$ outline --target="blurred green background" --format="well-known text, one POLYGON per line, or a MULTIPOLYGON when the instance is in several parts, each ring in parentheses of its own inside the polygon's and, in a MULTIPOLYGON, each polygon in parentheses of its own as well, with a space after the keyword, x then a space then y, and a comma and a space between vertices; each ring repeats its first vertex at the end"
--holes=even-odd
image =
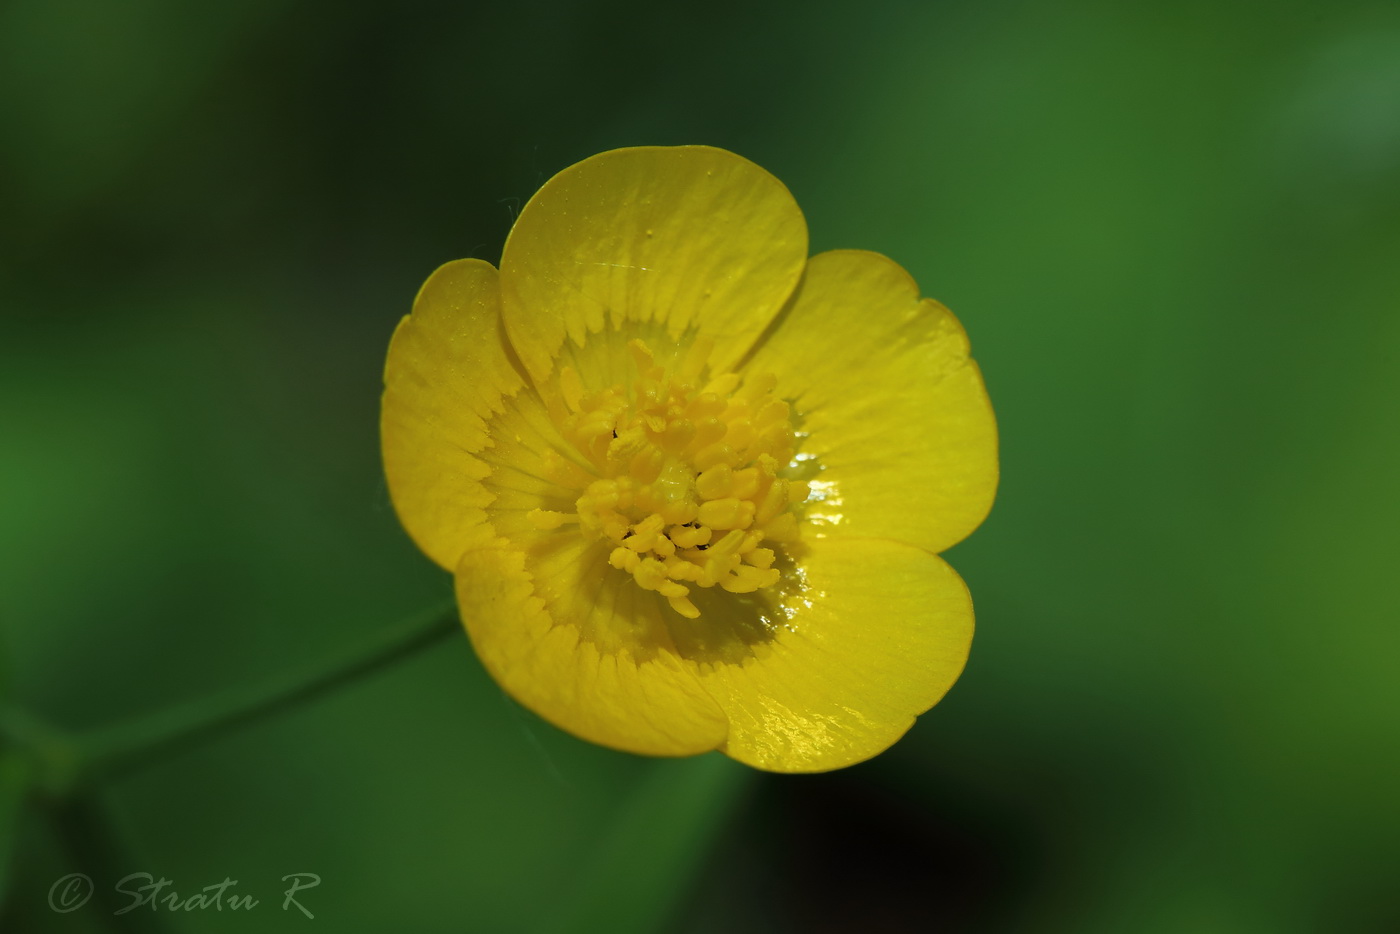
POLYGON ((387 499, 376 446, 380 371, 390 332, 430 270, 462 255, 495 259, 516 210, 550 174, 598 150, 644 143, 706 143, 739 151, 785 180, 808 215, 814 250, 855 246, 888 253, 962 318, 984 370, 1003 434, 1003 487, 990 521, 948 556, 972 587, 980 624, 966 675, 893 751, 867 764, 815 778, 752 774, 719 758, 652 763, 584 745, 509 703, 458 639, 283 717, 172 756, 103 790, 128 871, 165 875, 184 894, 231 877, 263 903, 254 913, 54 914, 45 901, 52 880, 83 868, 36 807, 18 821, 4 932, 304 930, 310 920, 281 908, 282 875, 314 871, 324 882, 302 900, 330 931, 982 932, 1376 932, 1400 930, 1400 623, 1394 573, 1400 524, 1400 11, 1394 3, 733 3, 334 4, 317 0, 9 0, 0 6, 0 592, 5 688, 15 702, 66 728, 95 727, 289 669, 441 599, 450 583, 403 535, 387 499))

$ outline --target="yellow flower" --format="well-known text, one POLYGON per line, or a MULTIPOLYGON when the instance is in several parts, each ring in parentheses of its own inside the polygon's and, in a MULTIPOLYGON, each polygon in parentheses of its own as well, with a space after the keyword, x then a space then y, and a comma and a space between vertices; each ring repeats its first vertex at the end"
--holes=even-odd
POLYGON ((633 753, 679 757, 717 749, 752 766, 775 771, 822 771, 858 762, 885 750, 946 692, 964 667, 973 630, 972 604, 962 580, 937 554, 971 533, 990 509, 997 481, 996 424, 963 330, 947 308, 923 298, 905 270, 877 253, 841 250, 808 257, 805 220, 787 189, 766 171, 725 150, 694 146, 620 149, 596 155, 555 175, 524 207, 505 245, 500 268, 469 258, 434 271, 393 336, 386 366, 381 435, 389 488, 401 521, 425 554, 454 574, 461 615, 478 655, 495 679, 522 704, 578 737, 633 753))

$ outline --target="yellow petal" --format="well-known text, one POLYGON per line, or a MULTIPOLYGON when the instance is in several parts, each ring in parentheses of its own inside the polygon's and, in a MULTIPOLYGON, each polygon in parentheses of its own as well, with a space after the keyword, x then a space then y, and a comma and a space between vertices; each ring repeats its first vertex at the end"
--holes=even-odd
POLYGON ((813 540, 799 563, 804 584, 778 601, 771 641, 755 643, 741 663, 698 664, 702 682, 730 719, 729 738, 721 750, 733 758, 762 769, 784 772, 820 772, 860 762, 885 750, 907 731, 916 717, 942 698, 964 667, 973 631, 973 612, 967 589, 956 573, 938 557, 920 549, 890 541, 841 537, 813 540))
POLYGON ((583 739, 633 753, 668 756, 690 755, 715 749, 726 737, 726 717, 700 685, 692 669, 678 658, 666 632, 659 595, 641 590, 607 564, 607 548, 570 533, 546 532, 526 549, 500 539, 464 554, 455 576, 458 602, 475 650, 492 677, 516 700, 549 721, 583 739))
POLYGON ((877 253, 835 250, 813 257, 793 302, 745 368, 750 374, 776 373, 780 395, 791 400, 807 434, 799 453, 814 456, 817 467, 807 513, 813 533, 893 538, 937 553, 960 541, 981 523, 992 505, 998 478, 996 425, 979 369, 969 356, 967 336, 951 312, 933 300, 921 299, 917 285, 901 267, 877 253))
MULTIPOLYGON (((687 330, 715 340, 711 371, 718 372, 738 362, 792 292, 806 260, 807 232, 801 212, 783 184, 755 164, 729 152, 704 146, 624 148, 599 154, 558 173, 526 205, 507 239, 502 258, 503 311, 508 335, 528 373, 547 392, 556 355, 584 345, 590 336, 629 321, 669 338, 672 344, 687 330)), ((586 382, 610 386, 608 374, 587 374, 577 365, 586 382)), ((611 360, 617 354, 589 355, 611 360)))
POLYGON ((443 568, 454 569, 471 531, 485 520, 484 509, 494 498, 480 483, 492 470, 482 458, 492 442, 487 433, 487 419, 504 408, 504 399, 524 387, 524 379, 509 362, 500 324, 497 270, 485 262, 469 259, 449 263, 436 270, 419 291, 411 314, 401 321, 391 341, 385 369, 381 422, 382 447, 389 490, 400 519, 418 546, 443 568))

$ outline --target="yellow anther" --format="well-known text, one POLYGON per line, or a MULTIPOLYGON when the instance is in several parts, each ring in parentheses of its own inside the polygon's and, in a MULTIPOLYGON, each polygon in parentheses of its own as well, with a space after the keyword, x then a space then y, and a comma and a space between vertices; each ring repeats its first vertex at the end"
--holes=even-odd
POLYGON ((630 478, 623 477, 618 480, 618 486, 615 504, 615 508, 619 510, 628 510, 632 509, 635 503, 635 494, 630 482, 630 478))
POLYGON ((685 598, 688 594, 690 589, 683 585, 668 580, 662 582, 656 589, 661 594, 669 598, 685 598))
POLYGON ((696 479, 696 491, 705 500, 720 499, 729 496, 734 477, 734 470, 726 463, 720 463, 709 468, 700 473, 696 479))
POLYGON ((635 553, 623 547, 613 548, 608 560, 612 567, 630 572, 636 569, 641 563, 641 558, 635 553))
POLYGON ((741 380, 739 375, 731 373, 726 373, 713 378, 704 388, 703 393, 712 394, 722 398, 730 396, 738 386, 741 380))
POLYGON ((629 530, 626 518, 611 509, 599 513, 599 524, 605 537, 615 542, 621 542, 626 536, 629 530))
POLYGON ((689 450, 697 450, 705 448, 719 441, 723 438, 727 431, 727 425, 718 418, 711 416, 700 418, 696 423, 696 430, 689 446, 689 450))
POLYGON ((670 597, 668 600, 670 606, 679 614, 690 619, 696 619, 701 615, 699 610, 687 596, 680 597, 670 597))
POLYGON ((696 425, 688 419, 680 418, 670 422, 666 427, 661 439, 662 447, 670 454, 678 454, 686 449, 694 439, 696 432, 696 425))
POLYGON ((632 526, 630 530, 624 534, 623 545, 627 548, 638 553, 645 553, 654 550, 662 538, 661 531, 664 525, 664 521, 658 514, 652 514, 643 521, 632 526))
POLYGON ((698 507, 694 502, 687 500, 669 502, 662 506, 658 511, 666 523, 679 526, 692 522, 698 513, 698 507))
POLYGON ((679 555, 674 555, 664 562, 665 570, 668 577, 674 580, 695 580, 701 569, 695 563, 679 555))
POLYGON ((591 508, 599 509, 612 507, 617 505, 619 501, 620 486, 615 480, 599 480, 590 484, 578 501, 577 505, 581 510, 586 505, 591 508))
POLYGON ((686 415, 692 419, 699 419, 717 416, 725 411, 727 407, 727 400, 713 393, 706 392, 695 397, 686 408, 686 415))
POLYGON ((664 566, 659 560, 643 558, 632 572, 634 578, 639 585, 648 590, 657 590, 667 582, 664 566))
POLYGON ((746 419, 750 416, 751 412, 748 403, 741 399, 731 397, 729 400, 723 415, 724 420, 731 424, 739 420, 746 419))
POLYGON ((677 547, 683 549, 695 548, 700 545, 708 544, 712 535, 711 528, 704 526, 693 526, 678 525, 670 527, 667 534, 670 540, 677 547))
POLYGON ((744 557, 747 563, 759 568, 764 569, 770 568, 776 556, 772 549, 764 548, 755 548, 744 557))
POLYGON ((731 462, 737 459, 733 448, 724 441, 710 445, 696 452, 692 461, 696 469, 703 471, 716 464, 723 462, 731 462))
POLYGON ((742 529, 747 528, 754 518, 755 508, 753 502, 731 498, 707 501, 699 506, 698 521, 705 525, 717 530, 742 529))
POLYGON ((733 570, 731 574, 720 581, 720 586, 727 591, 737 593, 748 593, 776 582, 778 575, 777 569, 766 570, 747 565, 741 565, 733 570))
POLYGON ((742 451, 751 445, 756 438, 756 433, 751 422, 748 418, 739 418, 730 423, 726 436, 726 443, 730 444, 735 450, 742 451))
POLYGON ((733 472, 733 481, 729 491, 730 495, 740 499, 752 499, 758 493, 760 486, 760 470, 754 466, 733 472))

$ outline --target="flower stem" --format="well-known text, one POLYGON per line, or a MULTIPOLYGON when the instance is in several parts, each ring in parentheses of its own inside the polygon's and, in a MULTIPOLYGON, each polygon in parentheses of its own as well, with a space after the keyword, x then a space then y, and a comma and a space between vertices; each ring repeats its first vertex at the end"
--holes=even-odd
POLYGON ((141 719, 75 736, 74 743, 79 753, 74 770, 55 790, 62 794, 70 794, 141 766, 165 754, 314 699, 334 689, 385 668, 462 630, 455 604, 447 603, 388 628, 361 644, 326 656, 313 665, 182 704, 141 719))

